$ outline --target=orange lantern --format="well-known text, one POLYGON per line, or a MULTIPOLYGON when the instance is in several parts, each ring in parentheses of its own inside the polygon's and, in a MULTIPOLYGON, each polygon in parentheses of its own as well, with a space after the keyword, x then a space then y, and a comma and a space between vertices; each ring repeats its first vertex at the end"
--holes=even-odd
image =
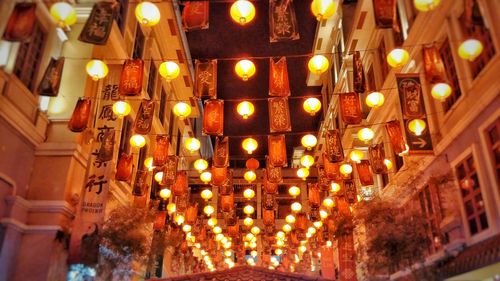
POLYGON ((246 165, 247 169, 254 171, 258 169, 260 164, 259 165, 259 161, 254 158, 251 158, 246 161, 246 165))

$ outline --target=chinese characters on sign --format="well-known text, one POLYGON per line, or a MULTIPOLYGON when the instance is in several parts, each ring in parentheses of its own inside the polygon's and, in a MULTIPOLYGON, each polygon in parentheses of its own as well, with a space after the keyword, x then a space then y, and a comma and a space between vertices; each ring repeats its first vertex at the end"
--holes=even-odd
POLYGON ((115 11, 116 3, 104 1, 95 3, 93 7, 89 17, 86 22, 78 39, 83 42, 99 45, 104 45, 106 44, 112 28, 115 11))
POLYGON ((294 40, 300 39, 296 16, 293 3, 293 0, 269 0, 269 17, 270 39, 270 43, 276 42, 294 40))
POLYGON ((215 100, 217 92, 217 60, 211 60, 205 61, 195 60, 195 74, 194 95, 199 98, 207 96, 215 100))
POLYGON ((287 132, 291 131, 290 112, 289 114, 288 98, 277 97, 268 99, 269 113, 270 133, 280 132, 287 132))
POLYGON ((342 119, 344 123, 353 125, 356 124, 360 124, 362 120, 362 117, 359 97, 356 92, 350 92, 344 93, 339 95, 340 107, 342 115, 342 119))

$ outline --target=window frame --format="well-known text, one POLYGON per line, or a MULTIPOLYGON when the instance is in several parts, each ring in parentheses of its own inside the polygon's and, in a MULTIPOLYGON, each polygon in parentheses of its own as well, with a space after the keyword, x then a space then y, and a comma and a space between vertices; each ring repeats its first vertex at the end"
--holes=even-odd
POLYGON ((440 102, 445 114, 452 111, 451 110, 461 99, 465 95, 460 84, 460 79, 458 67, 457 63, 453 54, 453 47, 448 36, 447 35, 445 39, 438 47, 438 51, 443 63, 445 70, 447 83, 449 83, 452 88, 452 93, 444 102, 440 102), (443 53, 448 54, 450 57, 443 57, 443 53), (452 78, 455 76, 456 80, 452 78), (451 61, 448 59, 451 58, 451 61))

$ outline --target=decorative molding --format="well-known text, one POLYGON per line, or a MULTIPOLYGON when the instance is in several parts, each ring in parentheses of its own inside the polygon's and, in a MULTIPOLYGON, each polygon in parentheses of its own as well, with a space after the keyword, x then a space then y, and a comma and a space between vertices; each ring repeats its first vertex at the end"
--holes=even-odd
POLYGON ((34 200, 32 201, 28 201, 30 204, 29 208, 29 212, 50 213, 60 213, 64 215, 69 218, 73 219, 76 213, 75 208, 71 204, 66 201, 58 200, 34 200))
POLYGON ((1 219, 0 220, 0 224, 10 227, 19 232, 28 234, 35 233, 54 233, 58 231, 62 231, 62 227, 57 225, 27 225, 17 220, 10 218, 3 218, 1 219))

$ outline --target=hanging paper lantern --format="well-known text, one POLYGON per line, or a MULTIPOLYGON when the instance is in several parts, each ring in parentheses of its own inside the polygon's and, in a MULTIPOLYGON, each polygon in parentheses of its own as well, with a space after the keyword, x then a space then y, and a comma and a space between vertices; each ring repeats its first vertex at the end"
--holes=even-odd
POLYGON ((176 214, 174 218, 174 220, 178 225, 182 225, 184 223, 185 219, 183 215, 181 214, 176 214))
POLYGON ((218 226, 215 226, 212 231, 213 231, 214 234, 221 234, 222 232, 222 228, 218 226))
POLYGON ((193 165, 196 170, 200 173, 208 168, 208 162, 204 159, 197 159, 194 163, 193 165))
POLYGON ((251 205, 246 205, 243 210, 246 215, 251 215, 253 214, 255 210, 253 206, 251 205))
POLYGON ((211 228, 212 226, 212 228, 216 226, 218 221, 217 222, 217 218, 211 217, 213 218, 208 219, 207 223, 211 228))
POLYGON ((245 101, 238 103, 237 110, 238 114, 242 116, 243 119, 246 119, 253 114, 255 110, 254 106, 251 102, 245 101))
POLYGON ((387 170, 391 170, 393 166, 393 165, 392 161, 388 159, 384 159, 384 163, 387 169, 387 170))
POLYGON ((114 113, 117 117, 122 118, 130 113, 131 109, 131 108, 130 104, 125 101, 118 101, 113 104, 112 109, 114 113))
POLYGON ((344 164, 340 165, 339 170, 340 171, 342 175, 347 176, 351 174, 353 170, 352 166, 351 165, 347 163, 342 163, 344 164))
POLYGON ((70 3, 62 2, 57 2, 52 5, 50 9, 50 13, 53 19, 58 23, 59 27, 63 28, 64 29, 76 23, 77 19, 76 11, 75 11, 74 7, 69 4, 70 3))
POLYGON ((482 42, 476 39, 467 39, 461 43, 458 49, 458 53, 461 58, 466 60, 473 61, 481 54, 484 48, 482 42))
POLYGON ((176 204, 172 202, 170 202, 167 206, 167 210, 169 214, 172 214, 176 212, 176 204))
POLYGON ((412 119, 408 124, 408 128, 414 135, 419 136, 425 131, 426 127, 427 126, 425 121, 421 119, 412 119))
POLYGON ((251 199, 255 197, 255 192, 252 188, 248 188, 244 190, 243 195, 245 198, 250 200, 251 199))
POLYGON ((323 200, 322 205, 325 207, 331 209, 334 205, 334 201, 331 197, 327 197, 323 200))
POLYGON ((385 100, 384 96, 382 93, 378 92, 370 92, 372 93, 368 94, 365 101, 366 101, 367 106, 374 108, 377 108, 383 105, 385 100))
POLYGON ((260 232, 261 231, 259 227, 257 226, 253 226, 251 229, 251 233, 255 235, 258 235, 260 232))
POLYGON ((340 184, 336 183, 337 182, 332 182, 330 186, 330 191, 334 193, 338 193, 336 192, 340 191, 341 187, 340 184))
POLYGON ((170 81, 178 77, 180 73, 180 69, 179 65, 175 62, 171 61, 166 61, 161 63, 158 70, 161 76, 168 81, 170 81))
POLYGON ((296 213, 300 212, 302 210, 302 206, 300 202, 295 202, 291 204, 291 210, 296 213))
POLYGON ((414 5, 416 9, 420 11, 425 12, 433 10, 440 4, 441 0, 414 0, 414 5))
POLYGON ((317 138, 313 135, 311 134, 307 134, 301 138, 301 142, 302 146, 304 146, 307 150, 311 150, 315 145, 316 147, 317 142, 317 138))
POLYGON ((328 212, 324 209, 320 208, 319 212, 320 214, 321 219, 323 219, 323 220, 327 218, 328 216, 328 212))
POLYGON ((333 0, 313 0, 311 4, 311 10, 312 12, 315 16, 318 21, 321 21, 330 17, 334 15, 336 11, 337 7, 335 1, 333 0))
POLYGON ((313 221, 313 226, 318 229, 322 227, 323 226, 323 222, 321 221, 315 221, 314 223, 313 221))
POLYGON ((241 24, 239 25, 244 25, 252 21, 255 16, 255 8, 253 4, 249 1, 245 0, 238 0, 232 4, 230 9, 230 13, 231 17, 235 22, 241 24))
POLYGON ((187 224, 184 224, 182 228, 183 232, 187 232, 186 233, 191 231, 192 230, 192 226, 187 224))
POLYGON ((245 59, 238 61, 235 66, 235 71, 238 76, 244 81, 246 81, 255 74, 256 70, 254 63, 252 61, 245 59))
POLYGON ((309 98, 304 101, 303 106, 304 110, 312 116, 314 116, 321 108, 321 104, 320 100, 314 97, 310 97, 312 98, 309 98))
POLYGON ((245 226, 249 227, 253 225, 253 223, 254 223, 252 218, 248 217, 246 217, 243 222, 245 226))
POLYGON ((309 175, 309 170, 306 168, 301 168, 297 170, 297 176, 302 179, 305 180, 306 180, 306 179, 309 175))
POLYGON ((199 150, 201 146, 201 144, 199 140, 195 138, 189 138, 185 141, 184 145, 187 150, 191 153, 193 153, 199 150))
POLYGON ((357 134, 358 138, 364 142, 367 143, 374 138, 374 133, 372 129, 368 128, 364 128, 360 130, 359 130, 357 134))
POLYGON ((155 4, 145 1, 147 2, 142 2, 137 5, 135 11, 135 15, 137 19, 138 22, 146 26, 153 26, 159 23, 161 17, 160 12, 158 8, 155 4))
POLYGON ((387 61, 390 66, 394 68, 399 67, 404 65, 408 62, 409 58, 409 53, 405 50, 401 48, 394 48, 387 56, 387 61))
POLYGON ((164 173, 161 171, 159 171, 154 174, 154 178, 156 182, 160 183, 162 182, 164 173))
POLYGON ((211 190, 209 189, 204 189, 201 193, 201 197, 206 201, 210 200, 213 196, 213 194, 211 190))
POLYGON ((211 216, 214 212, 215 210, 213 206, 211 205, 206 205, 203 210, 203 211, 207 216, 211 216))
POLYGON ((300 161, 301 165, 307 168, 310 168, 313 164, 314 166, 314 157, 310 155, 303 155, 300 159, 300 161))
POLYGON ((251 158, 246 161, 246 168, 250 170, 254 171, 258 169, 260 164, 259 165, 259 161, 254 158, 251 158))
POLYGON ((431 93, 432 97, 442 102, 446 101, 447 98, 451 95, 452 91, 452 90, 451 86, 447 83, 437 83, 432 86, 431 93))
POLYGON ((86 71, 89 76, 95 81, 96 81, 103 78, 108 74, 109 70, 107 65, 101 60, 97 60, 93 59, 95 60, 90 60, 86 65, 86 71))
POLYGON ((292 186, 288 189, 288 193, 295 198, 296 197, 299 195, 300 195, 300 188, 296 186, 292 186))
POLYGON ((328 60, 325 56, 321 55, 315 55, 309 60, 308 65, 309 70, 314 74, 319 75, 320 75, 328 70, 329 65, 329 61, 328 60))
POLYGON ((200 179, 204 184, 208 184, 212 179, 212 173, 208 171, 206 171, 200 174, 200 179))
POLYGON ((285 224, 284 226, 283 224, 282 230, 287 233, 291 231, 292 229, 292 228, 289 224, 285 224))
POLYGON ((285 217, 285 221, 289 224, 294 224, 296 221, 296 219, 294 215, 292 214, 290 214, 285 217))
POLYGON ((186 118, 190 115, 192 110, 190 105, 184 102, 179 102, 174 105, 173 110, 174 114, 180 118, 182 120, 186 118))
POLYGON ((247 182, 251 183, 256 179, 256 175, 255 172, 254 172, 250 170, 251 171, 246 171, 244 174, 244 178, 247 182))
POLYGON ((251 138, 247 138, 243 140, 242 145, 243 149, 249 153, 247 154, 252 154, 258 147, 258 143, 255 139, 251 138))
POLYGON ((146 141, 145 137, 139 134, 134 134, 130 139, 130 143, 132 146, 133 147, 137 148, 141 148, 145 146, 146 142, 146 141))
POLYGON ((362 151, 354 149, 350 152, 349 157, 351 161, 358 163, 360 162, 364 155, 362 151))

